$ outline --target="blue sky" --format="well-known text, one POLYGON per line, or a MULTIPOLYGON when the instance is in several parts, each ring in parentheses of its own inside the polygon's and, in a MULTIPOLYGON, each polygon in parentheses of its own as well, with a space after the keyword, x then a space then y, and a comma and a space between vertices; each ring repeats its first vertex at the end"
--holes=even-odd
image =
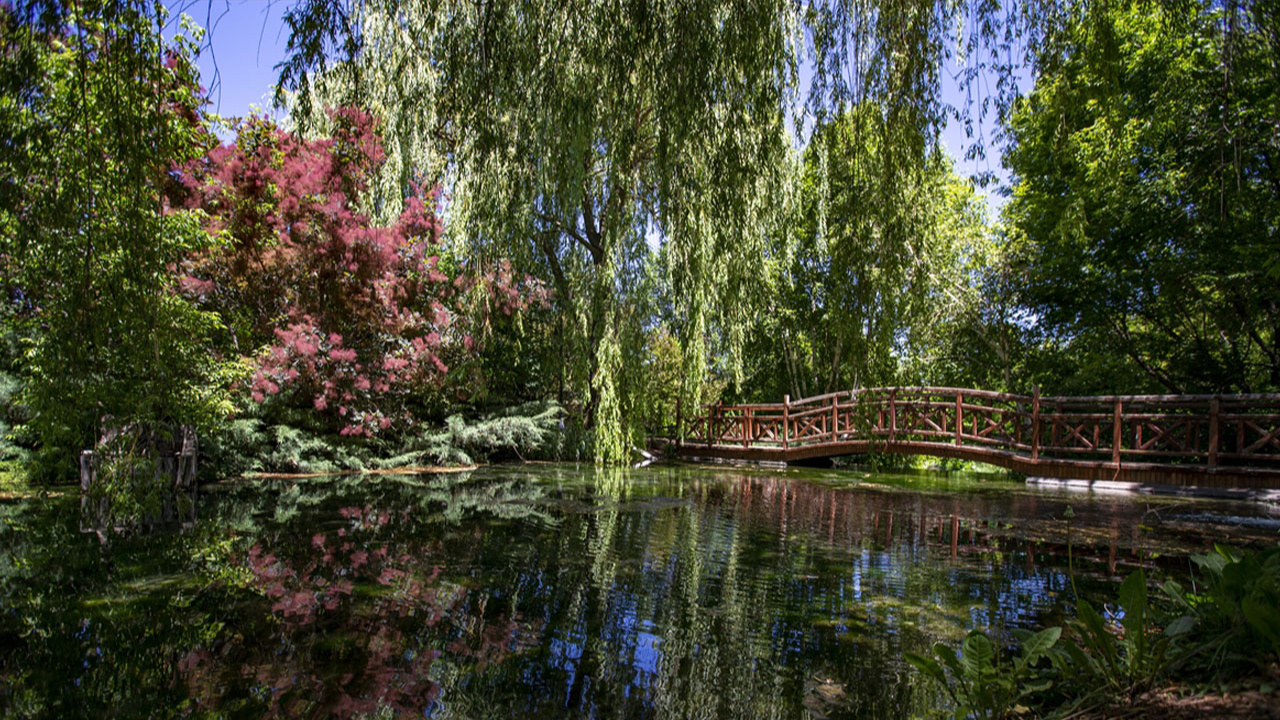
POLYGON ((265 111, 270 111, 272 88, 278 77, 275 66, 284 59, 287 31, 281 22, 287 4, 270 0, 188 0, 174 8, 175 14, 184 9, 201 26, 209 31, 199 62, 203 84, 210 92, 211 110, 227 117, 247 115, 255 107, 265 111))
MULTIPOLYGON (((174 16, 185 10, 199 25, 210 30, 204 49, 199 59, 203 85, 210 90, 212 110, 226 117, 247 115, 253 107, 265 112, 270 111, 272 88, 278 77, 275 66, 283 60, 288 33, 281 19, 288 5, 280 0, 181 0, 173 6, 174 16)), ((963 174, 994 172, 1003 184, 1007 178, 994 148, 988 148, 988 158, 978 161, 966 161, 961 158, 968 143, 960 123, 951 123, 943 132, 943 142, 957 163, 957 169, 963 174)), ((985 190, 993 214, 1004 202, 996 187, 985 190)), ((960 104, 961 96, 954 84, 944 90, 944 99, 953 104, 960 104)), ((989 144, 995 127, 988 125, 984 130, 989 144)))

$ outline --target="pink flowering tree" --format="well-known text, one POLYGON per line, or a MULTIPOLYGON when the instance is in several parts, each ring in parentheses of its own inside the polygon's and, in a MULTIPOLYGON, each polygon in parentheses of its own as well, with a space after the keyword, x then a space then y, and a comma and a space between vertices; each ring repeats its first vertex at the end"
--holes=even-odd
POLYGON ((181 291, 221 313, 229 328, 223 346, 251 358, 253 371, 246 388, 253 401, 309 409, 343 435, 369 437, 412 419, 413 403, 440 391, 453 368, 479 351, 471 328, 484 324, 462 308, 486 307, 510 314, 546 297, 541 285, 528 278, 516 278, 503 266, 469 269, 441 258, 441 225, 436 210, 438 192, 417 190, 405 198, 400 216, 390 226, 377 226, 358 204, 372 173, 385 158, 373 119, 360 109, 333 110, 333 137, 309 140, 284 131, 265 118, 252 117, 239 123, 237 142, 216 147, 203 158, 181 168, 181 190, 172 201, 206 212, 206 229, 224 239, 218 249, 189 257, 181 269, 181 291), (492 303, 462 302, 478 292, 492 298, 492 303))

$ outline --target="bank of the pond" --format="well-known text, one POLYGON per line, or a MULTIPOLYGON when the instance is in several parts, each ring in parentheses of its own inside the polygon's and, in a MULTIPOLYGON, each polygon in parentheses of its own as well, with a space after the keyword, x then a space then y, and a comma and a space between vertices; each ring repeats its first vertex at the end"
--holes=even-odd
POLYGON ((75 498, 0 498, 0 713, 17 717, 102 716, 115 713, 181 717, 243 716, 614 717, 922 717, 951 706, 947 690, 917 673, 903 657, 960 641, 974 628, 1000 636, 1063 622, 1072 615, 1073 588, 1100 605, 1114 600, 1117 580, 1140 568, 1154 577, 1186 577, 1191 557, 1222 541, 1255 548, 1276 542, 1265 521, 1276 517, 1270 506, 1183 498, 1122 498, 1039 490, 1018 482, 953 474, 872 473, 789 468, 773 470, 684 466, 614 469, 566 465, 498 465, 457 473, 268 478, 202 487, 197 525, 191 532, 117 538, 105 546, 77 531, 75 498))
POLYGON ((242 479, 255 480, 294 480, 349 476, 388 476, 469 473, 477 469, 478 465, 458 465, 454 466, 402 466, 390 468, 367 468, 325 472, 303 472, 297 473, 275 472, 249 472, 242 475, 242 479))

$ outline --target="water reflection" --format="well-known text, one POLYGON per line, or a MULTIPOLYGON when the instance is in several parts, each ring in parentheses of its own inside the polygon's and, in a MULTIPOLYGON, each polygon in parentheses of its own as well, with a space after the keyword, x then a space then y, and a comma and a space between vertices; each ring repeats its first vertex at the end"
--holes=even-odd
POLYGON ((936 482, 873 477, 850 487, 849 476, 673 468, 602 472, 559 466, 524 466, 445 476, 316 480, 218 487, 207 493, 194 534, 122 541, 100 550, 63 521, 60 503, 3 505, 6 556, 0 559, 0 710, 17 716, 130 714, 188 716, 362 717, 378 713, 436 717, 911 717, 943 702, 934 687, 918 682, 900 658, 975 628, 1035 627, 1070 598, 1064 550, 1072 543, 1082 592, 1104 591, 1107 580, 1138 565, 1175 571, 1225 530, 1197 519, 1260 514, 1259 522, 1233 525, 1238 541, 1275 541, 1267 514, 1249 506, 1051 495, 1012 485, 974 485, 962 493, 946 491, 936 482), (1069 503, 1077 516, 1068 524, 1062 513, 1069 503))

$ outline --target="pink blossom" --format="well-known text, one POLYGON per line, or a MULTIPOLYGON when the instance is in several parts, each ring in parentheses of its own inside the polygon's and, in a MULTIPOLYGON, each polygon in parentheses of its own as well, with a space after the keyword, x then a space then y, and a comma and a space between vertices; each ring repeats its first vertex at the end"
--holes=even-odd
POLYGON ((313 410, 346 435, 363 437, 389 429, 391 416, 410 421, 411 399, 449 370, 443 359, 475 354, 479 345, 468 331, 491 322, 489 315, 509 315, 548 295, 544 286, 526 275, 518 276, 509 262, 456 266, 443 264, 439 255, 441 194, 438 188, 413 188, 395 222, 380 227, 352 201, 364 193, 385 155, 374 118, 357 108, 332 109, 333 129, 331 138, 310 139, 280 130, 267 118, 251 117, 237 125, 237 142, 212 148, 205 156, 174 169, 179 183, 166 205, 203 210, 206 230, 234 238, 224 251, 192 254, 178 269, 180 292, 210 295, 222 287, 241 289, 259 317, 271 319, 252 329, 251 344, 265 346, 248 390, 255 403, 291 390, 288 402, 304 404, 310 397, 313 410), (488 298, 476 315, 461 294, 476 287, 488 298))

